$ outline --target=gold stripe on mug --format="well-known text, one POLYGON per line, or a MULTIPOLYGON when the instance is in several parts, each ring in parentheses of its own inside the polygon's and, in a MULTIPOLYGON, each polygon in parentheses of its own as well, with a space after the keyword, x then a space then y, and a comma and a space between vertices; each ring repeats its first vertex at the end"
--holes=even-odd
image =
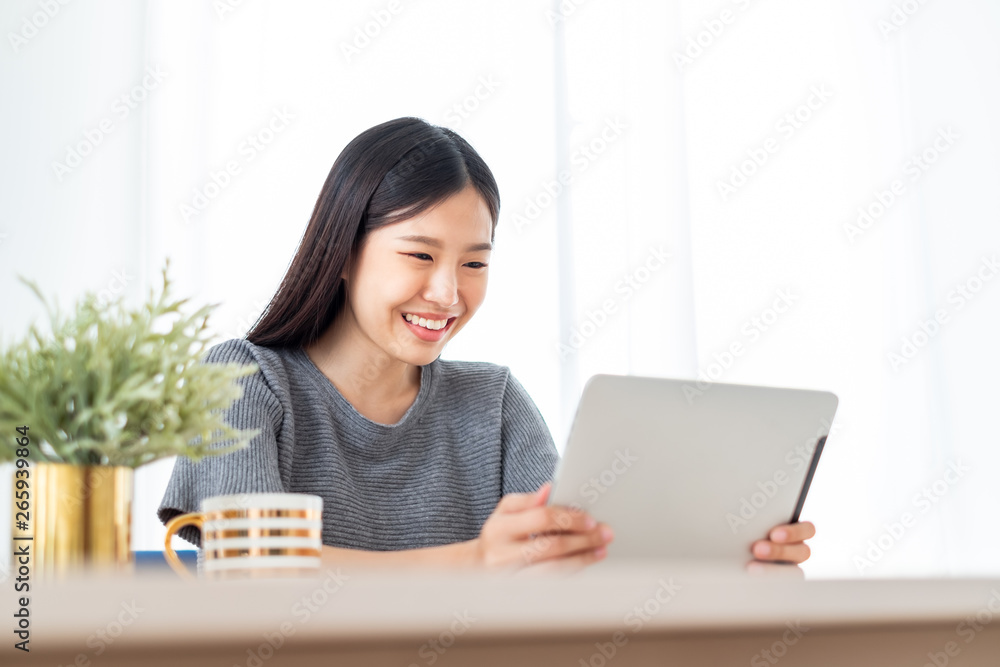
POLYGON ((236 529, 265 528, 296 529, 322 529, 322 520, 281 517, 259 518, 245 518, 236 518, 212 520, 206 520, 201 527, 203 531, 212 531, 236 529))
POLYGON ((256 568, 236 569, 209 570, 205 577, 218 581, 265 579, 310 577, 316 573, 318 566, 272 567, 265 566, 256 568))
POLYGON ((244 529, 206 530, 203 539, 206 540, 215 540, 231 538, 252 537, 281 537, 279 536, 296 537, 321 538, 321 530, 317 529, 293 528, 248 528, 244 529))
POLYGON ((264 556, 293 556, 320 557, 321 554, 320 549, 306 548, 294 548, 290 547, 280 548, 270 548, 253 547, 249 548, 209 550, 205 552, 205 559, 217 559, 247 557, 264 556))
POLYGON ((268 509, 246 508, 242 509, 214 510, 205 512, 205 520, 209 521, 222 519, 245 518, 286 517, 294 518, 317 519, 321 519, 321 512, 316 510, 290 509, 268 509))

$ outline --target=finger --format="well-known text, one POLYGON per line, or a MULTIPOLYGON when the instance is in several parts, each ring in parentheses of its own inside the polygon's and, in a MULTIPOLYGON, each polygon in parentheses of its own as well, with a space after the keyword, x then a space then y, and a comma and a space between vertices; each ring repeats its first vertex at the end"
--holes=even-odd
POLYGON ((567 508, 547 506, 527 509, 520 512, 513 512, 501 514, 498 518, 503 533, 514 539, 525 539, 535 535, 547 533, 581 533, 593 531, 597 528, 597 522, 587 513, 567 508))
POLYGON ((809 546, 803 543, 785 544, 779 544, 766 540, 759 540, 752 545, 752 552, 755 557, 761 560, 768 561, 776 561, 796 563, 797 564, 805 561, 810 557, 811 553, 809 546))
POLYGON ((599 529, 583 534, 555 534, 541 535, 520 545, 520 553, 524 566, 553 559, 562 559, 567 557, 592 551, 603 548, 613 539, 613 534, 604 524, 599 529))
POLYGON ((771 541, 778 543, 796 543, 815 537, 816 531, 814 524, 810 522, 799 522, 797 523, 781 525, 774 528, 770 531, 768 536, 771 541))
POLYGON ((530 576, 542 574, 571 574, 579 571, 594 563, 605 559, 607 554, 606 548, 602 547, 566 557, 546 560, 524 567, 517 571, 516 576, 530 576))
POLYGON ((537 502, 537 506, 544 506, 547 502, 552 488, 552 484, 550 481, 542 484, 534 494, 537 502))
POLYGON ((526 509, 543 505, 547 499, 549 490, 551 487, 551 482, 546 482, 539 489, 532 493, 514 493, 503 496, 497 506, 497 511, 505 513, 514 512, 520 512, 526 509))

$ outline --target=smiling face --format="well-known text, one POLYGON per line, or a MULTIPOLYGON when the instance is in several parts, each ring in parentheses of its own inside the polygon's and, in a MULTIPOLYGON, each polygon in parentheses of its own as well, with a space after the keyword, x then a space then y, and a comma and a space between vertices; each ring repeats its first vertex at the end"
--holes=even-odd
POLYGON ((357 257, 346 276, 347 299, 342 317, 352 337, 370 348, 377 348, 395 360, 421 366, 432 362, 440 355, 447 341, 454 337, 475 314, 485 298, 491 249, 492 223, 488 207, 474 187, 470 186, 415 217, 381 227, 368 234, 357 257))

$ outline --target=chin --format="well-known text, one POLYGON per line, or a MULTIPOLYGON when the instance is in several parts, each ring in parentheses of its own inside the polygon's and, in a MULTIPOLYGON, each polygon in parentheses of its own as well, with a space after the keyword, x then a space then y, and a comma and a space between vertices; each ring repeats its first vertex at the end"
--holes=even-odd
POLYGON ((443 349, 443 348, 433 351, 429 351, 422 354, 414 354, 411 359, 406 359, 407 363, 419 366, 424 366, 430 364, 439 357, 443 349))
POLYGON ((422 366, 431 363, 439 356, 444 346, 437 345, 418 350, 415 345, 391 355, 395 359, 407 364, 422 366))

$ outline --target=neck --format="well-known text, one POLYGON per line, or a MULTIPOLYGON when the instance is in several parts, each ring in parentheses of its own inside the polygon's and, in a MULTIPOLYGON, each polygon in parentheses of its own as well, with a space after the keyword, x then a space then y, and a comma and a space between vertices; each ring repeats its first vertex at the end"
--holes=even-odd
POLYGON ((313 362, 351 403, 357 405, 363 402, 389 404, 403 397, 411 396, 420 389, 421 367, 391 357, 360 331, 349 310, 344 310, 318 340, 304 348, 313 362))

